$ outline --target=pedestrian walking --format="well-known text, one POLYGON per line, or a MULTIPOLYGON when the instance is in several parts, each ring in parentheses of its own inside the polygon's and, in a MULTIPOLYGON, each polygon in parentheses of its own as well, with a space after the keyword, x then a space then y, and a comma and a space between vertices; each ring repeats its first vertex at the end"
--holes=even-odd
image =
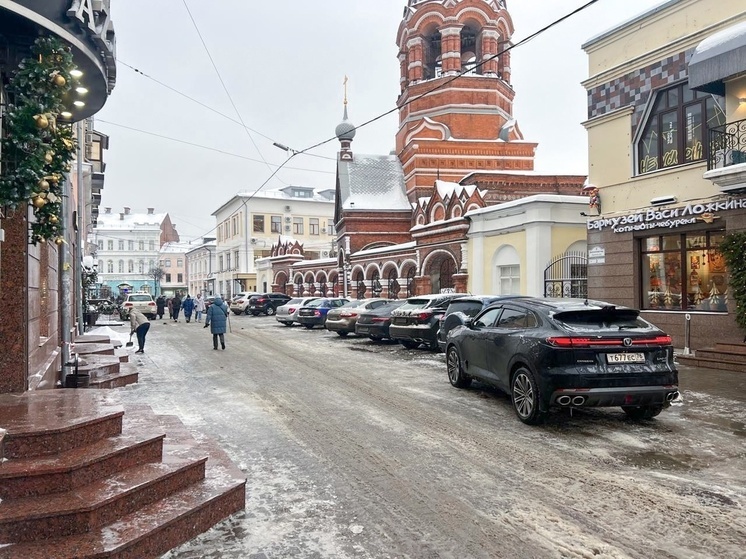
POLYGON ((150 327, 150 323, 148 318, 138 310, 132 308, 129 312, 129 316, 131 327, 131 332, 130 337, 133 333, 137 335, 138 349, 134 353, 144 353, 145 339, 150 327))
POLYGON ((213 338, 213 349, 218 350, 218 340, 219 338, 222 349, 225 350, 225 342, 224 335, 226 331, 227 320, 229 312, 227 305, 223 301, 221 297, 217 296, 212 304, 206 312, 205 317, 205 324, 204 328, 210 327, 213 338))
POLYGON ((183 310, 186 323, 190 323, 191 318, 194 307, 194 301, 188 294, 182 305, 183 310))
POLYGON ((182 302, 178 294, 172 299, 172 315, 175 322, 178 322, 179 313, 182 305, 182 302))
POLYGON ((172 298, 168 298, 167 300, 168 316, 169 319, 172 319, 172 298))
POLYGON ((159 320, 162 319, 165 311, 166 301, 164 296, 160 295, 156 300, 157 311, 157 315, 159 320))
POLYGON ((194 305, 195 315, 196 322, 201 322, 202 315, 205 311, 205 302, 203 298, 201 293, 199 293, 194 301, 194 305))

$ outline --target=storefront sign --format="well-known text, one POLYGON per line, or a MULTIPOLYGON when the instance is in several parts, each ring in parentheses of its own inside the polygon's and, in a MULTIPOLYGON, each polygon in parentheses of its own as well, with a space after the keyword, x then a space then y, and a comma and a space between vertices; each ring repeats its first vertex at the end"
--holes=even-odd
POLYGON ((588 264, 605 264, 605 248, 597 246, 588 250, 588 264))
POLYGON ((720 218, 715 212, 742 209, 746 209, 746 198, 735 198, 725 200, 695 204, 688 204, 682 207, 661 209, 655 208, 649 208, 625 215, 588 220, 587 229, 599 231, 610 229, 616 233, 623 233, 661 228, 672 229, 679 227, 693 224, 699 221, 710 223, 720 218))

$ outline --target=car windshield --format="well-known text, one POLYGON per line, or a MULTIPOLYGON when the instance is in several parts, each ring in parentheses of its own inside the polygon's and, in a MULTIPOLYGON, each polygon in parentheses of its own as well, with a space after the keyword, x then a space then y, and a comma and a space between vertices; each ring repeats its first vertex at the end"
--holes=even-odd
POLYGON ((152 297, 149 295, 130 295, 129 299, 127 299, 131 302, 148 302, 152 300, 152 297))
POLYGON ((295 298, 291 299, 284 304, 288 305, 296 305, 302 303, 303 300, 299 298, 295 298))
POLYGON ((561 312, 554 315, 554 320, 562 324, 565 328, 578 331, 608 331, 631 330, 651 330, 656 329, 653 325, 639 317, 639 311, 632 309, 617 309, 613 310, 581 310, 561 312))
POLYGON ((312 308, 319 307, 323 307, 328 300, 326 299, 318 299, 311 301, 306 304, 307 307, 314 307, 312 308))
POLYGON ((427 306, 431 304, 433 300, 431 299, 408 299, 404 304, 399 307, 400 310, 419 309, 427 306))

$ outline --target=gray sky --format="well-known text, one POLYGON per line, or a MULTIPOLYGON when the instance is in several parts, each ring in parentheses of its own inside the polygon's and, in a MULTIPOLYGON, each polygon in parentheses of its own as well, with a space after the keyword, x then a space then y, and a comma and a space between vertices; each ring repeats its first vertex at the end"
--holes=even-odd
MULTIPOLYGON (((356 126, 394 108, 399 90, 399 68, 396 35, 407 0, 208 0, 124 0, 111 3, 117 38, 118 75, 116 88, 97 118, 96 128, 110 136, 102 207, 143 209, 150 206, 170 214, 184 241, 202 236, 216 225, 211 213, 237 192, 256 190, 288 156, 272 144, 277 141, 298 151, 332 138, 343 113, 343 78, 348 75, 349 118, 356 126), (248 134, 239 123, 241 119, 250 130, 248 134), (192 16, 207 47, 203 46, 192 16)), ((586 132, 579 123, 586 119, 586 96, 580 82, 587 77, 587 57, 580 47, 588 39, 656 5, 657 0, 603 0, 512 52, 512 84, 517 93, 513 111, 526 140, 539 142, 535 170, 547 173, 587 174, 586 132)), ((320 189, 335 188, 335 157, 339 144, 336 139, 308 153, 294 157, 263 187, 270 190, 296 183, 320 189)), ((515 27, 515 43, 587 2, 583 0, 509 0, 508 5, 515 27)), ((353 152, 384 155, 392 150, 399 117, 395 112, 357 131, 353 152)))

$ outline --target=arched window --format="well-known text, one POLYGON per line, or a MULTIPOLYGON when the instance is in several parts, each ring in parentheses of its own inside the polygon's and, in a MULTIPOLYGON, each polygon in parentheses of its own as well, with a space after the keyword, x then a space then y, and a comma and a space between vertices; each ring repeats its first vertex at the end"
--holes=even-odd
POLYGON ((356 279, 357 293, 357 299, 361 299, 365 298, 366 287, 365 285, 364 276, 362 271, 358 271, 356 279))
POLYGON ((416 273, 415 267, 409 269, 407 276, 407 298, 414 296, 414 280, 416 273))
POLYGON ((707 155, 705 147, 708 142, 708 130, 726 123, 724 109, 725 105, 723 97, 689 89, 687 82, 657 92, 650 113, 642 125, 636 145, 637 171, 641 174, 705 159, 707 155))
POLYGON ((438 78, 442 76, 442 70, 441 45, 442 39, 439 31, 434 30, 424 37, 424 57, 423 78, 425 80, 438 78))
POLYGON ((140 274, 142 274, 146 271, 144 270, 145 264, 143 260, 142 261, 141 259, 138 263, 138 273, 140 274))
POLYGON ((444 292, 444 290, 452 290, 455 286, 453 276, 456 271, 455 266, 455 262, 450 258, 444 258, 440 265, 439 276, 439 288, 436 292, 444 292))
POLYGON ((396 269, 392 268, 389 272, 388 277, 388 290, 389 298, 393 299, 397 299, 401 288, 398 281, 398 275, 396 269))
POLYGON ((371 282, 372 292, 374 297, 380 297, 383 288, 380 281, 380 275, 377 269, 372 273, 371 282))
POLYGON ((124 264, 125 266, 124 260, 119 260, 118 265, 118 273, 124 273, 124 264))
POLYGON ((128 263, 128 273, 134 273, 134 262, 133 260, 129 260, 128 263))
POLYGON ((520 265, 520 258, 516 249, 512 246, 507 245, 500 248, 493 259, 493 292, 498 295, 515 295, 521 293, 520 280, 521 282, 520 265))
POLYGON ((114 271, 114 264, 112 260, 108 260, 107 263, 107 273, 113 273, 114 271))

